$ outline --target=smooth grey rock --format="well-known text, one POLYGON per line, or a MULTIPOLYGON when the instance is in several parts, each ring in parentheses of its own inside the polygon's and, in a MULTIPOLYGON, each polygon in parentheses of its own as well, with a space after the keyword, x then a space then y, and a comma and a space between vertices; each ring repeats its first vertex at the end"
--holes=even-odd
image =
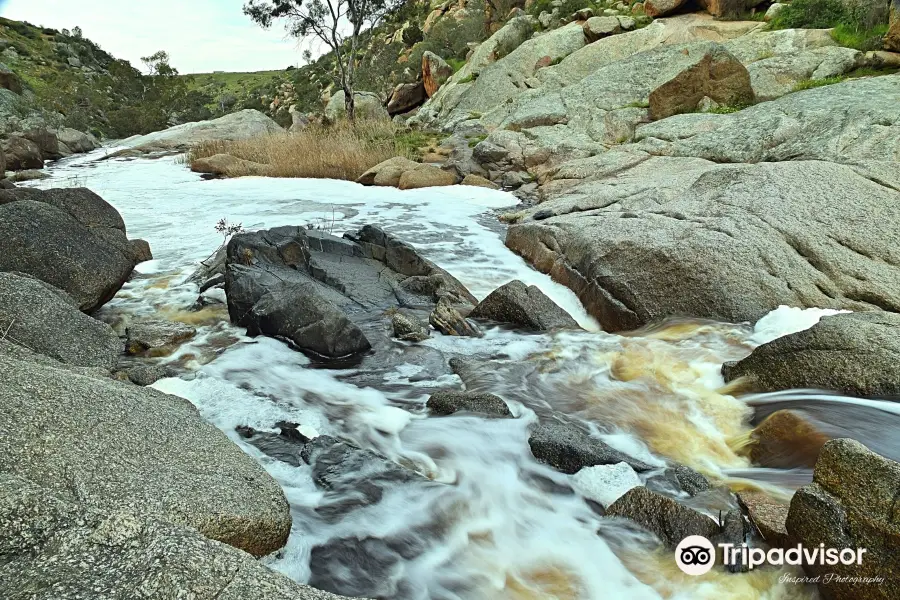
POLYGON ((75 154, 86 153, 99 148, 101 144, 92 134, 83 132, 70 128, 63 127, 55 131, 58 140, 66 149, 75 154))
POLYGON ((452 336, 475 337, 482 337, 482 332, 475 325, 471 323, 464 317, 460 313, 447 299, 443 298, 437 304, 435 308, 429 316, 429 323, 437 330, 446 335, 452 336))
POLYGON ((485 319, 517 325, 536 330, 569 329, 579 329, 578 324, 567 312, 557 305, 536 286, 527 286, 519 280, 514 280, 495 290, 476 306, 469 316, 478 319, 485 319))
POLYGON ((79 311, 77 303, 65 293, 44 282, 25 275, 12 272, 0 272, 0 337, 36 352, 73 366, 94 367, 110 370, 115 366, 124 348, 123 343, 110 326, 79 311))
POLYGON ((780 55, 756 61, 747 66, 751 81, 751 85, 758 101, 772 100, 793 92, 796 86, 802 82, 820 80, 842 76, 861 66, 864 61, 863 53, 853 49, 834 46, 780 55))
POLYGON ((86 188, 62 188, 43 191, 30 188, 18 188, 11 190, 0 190, 0 271, 19 271, 36 277, 70 294, 77 302, 82 311, 91 312, 110 300, 126 281, 140 258, 126 236, 125 226, 119 213, 101 198, 86 188))
POLYGON ((888 183, 897 171, 871 169, 810 160, 742 165, 719 165, 701 159, 650 157, 629 170, 595 180, 585 180, 540 205, 558 216, 512 226, 508 231, 506 245, 573 290, 606 330, 617 331, 632 329, 669 316, 691 316, 732 322, 755 321, 780 305, 866 310, 881 309, 900 312, 900 253, 888 240, 900 238, 900 192, 888 183))
POLYGON ((762 392, 812 388, 835 391, 849 396, 900 399, 900 317, 897 313, 863 312, 825 317, 810 329, 782 337, 758 347, 745 359, 722 368, 727 382, 744 376, 754 388, 762 392))
MULTIPOLYGON (((356 116, 360 118, 383 120, 390 120, 390 115, 378 95, 372 92, 360 91, 355 91, 353 95, 355 104, 354 108, 356 116)), ((324 115, 330 122, 334 122, 346 116, 345 99, 345 94, 343 90, 339 90, 331 96, 324 111, 324 115)))
POLYGON ((32 600, 41 589, 57 600, 76 600, 90 598, 143 598, 149 600, 168 600, 174 598, 191 598, 195 600, 339 600, 343 598, 295 582, 263 565, 244 552, 204 537, 193 528, 174 524, 137 511, 120 510, 100 511, 80 504, 68 494, 49 489, 17 476, 4 473, 0 475, 0 526, 5 531, 2 546, 4 558, 0 571, 0 596, 8 600, 32 600))
POLYGON ((458 412, 477 413, 501 417, 508 417, 513 416, 507 405, 500 397, 489 393, 465 392, 446 390, 433 393, 425 405, 434 415, 450 415, 458 412))
POLYGON ((291 527, 290 509, 279 486, 263 469, 216 428, 206 422, 189 401, 128 383, 80 374, 61 368, 13 358, 5 354, 0 355, 0 451, 4 457, 0 472, 26 478, 56 494, 107 514, 122 512, 143 515, 196 529, 203 535, 261 556, 283 547, 291 527))
POLYGON ((873 453, 857 441, 839 438, 825 444, 815 466, 813 483, 798 490, 792 498, 786 523, 787 533, 805 547, 813 548, 823 544, 827 548, 866 548, 861 565, 808 565, 804 568, 811 577, 821 576, 819 586, 823 596, 840 600, 872 600, 899 597, 900 583, 894 575, 900 568, 900 557, 895 550, 900 534, 900 525, 897 521, 897 497, 900 486, 900 464, 873 453), (882 577, 882 583, 857 583, 851 578, 882 577), (836 573, 838 577, 824 577, 826 573, 836 573))
POLYGON ((391 317, 391 321, 394 337, 405 341, 420 342, 430 338, 430 333, 426 324, 422 324, 415 316, 409 316, 399 312, 395 312, 391 317))
POLYGON ((565 473, 573 474, 584 467, 625 462, 637 472, 650 471, 652 467, 613 448, 601 440, 586 433, 580 426, 570 423, 546 422, 534 427, 529 438, 529 445, 535 458, 565 473))

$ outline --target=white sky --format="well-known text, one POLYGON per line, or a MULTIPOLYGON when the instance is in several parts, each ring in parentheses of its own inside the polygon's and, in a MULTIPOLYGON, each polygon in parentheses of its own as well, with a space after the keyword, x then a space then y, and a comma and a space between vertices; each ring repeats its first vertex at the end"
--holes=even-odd
POLYGON ((36 25, 58 29, 81 27, 85 36, 115 57, 129 60, 135 67, 143 69, 140 57, 149 55, 159 50, 165 50, 171 55, 171 64, 182 73, 196 73, 216 71, 251 71, 284 69, 291 65, 299 66, 301 53, 295 40, 285 38, 283 26, 277 23, 268 31, 262 29, 242 13, 243 0, 54 0, 0 0, 0 16, 15 20, 24 20, 36 25))

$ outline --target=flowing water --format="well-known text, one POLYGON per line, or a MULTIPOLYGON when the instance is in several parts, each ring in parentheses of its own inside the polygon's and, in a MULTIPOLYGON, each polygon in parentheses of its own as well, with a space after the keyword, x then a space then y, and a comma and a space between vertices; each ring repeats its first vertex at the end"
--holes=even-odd
MULTIPOLYGON (((779 581, 781 570, 767 569, 736 575, 714 572, 696 579, 678 572, 672 555, 654 550, 640 532, 619 522, 603 519, 573 486, 572 478, 537 462, 528 450, 528 427, 539 418, 561 413, 583 418, 608 444, 656 466, 669 459, 694 467, 716 481, 758 487, 783 496, 810 479, 810 472, 754 469, 732 441, 748 434, 760 411, 800 407, 838 431, 876 439, 896 454, 883 423, 899 418, 893 406, 804 392, 734 398, 720 376, 721 363, 745 357, 756 345, 814 324, 827 311, 778 309, 754 326, 677 320, 622 336, 602 333, 571 292, 530 268, 506 248, 497 215, 517 202, 506 193, 463 186, 402 192, 335 181, 247 179, 202 181, 174 159, 95 161, 97 154, 60 163, 40 186, 86 185, 121 211, 131 236, 149 240, 155 256, 99 315, 121 329, 132 318, 157 315, 197 325, 198 337, 161 361, 179 368, 180 376, 156 383, 157 389, 187 398, 280 482, 292 507, 294 526, 287 548, 266 562, 295 580, 386 598, 487 599, 814 598, 814 588, 779 581), (222 217, 249 229, 310 223, 339 235, 371 222, 400 237, 462 281, 479 299, 514 277, 539 287, 584 326, 584 333, 530 334, 493 327, 480 339, 435 336, 419 345, 396 342, 353 366, 323 368, 274 339, 246 337, 244 330, 231 326, 222 307, 190 311, 199 291, 184 278, 223 241, 213 226, 222 217), (344 490, 325 494, 313 484, 309 468, 275 460, 246 442, 234 430, 240 425, 273 432, 278 421, 299 422, 302 433, 340 435, 418 471, 427 477, 392 481, 371 472, 350 473, 344 490), (490 419, 473 416, 428 417, 423 406, 432 390, 463 387, 446 363, 453 357, 463 359, 466 388, 499 394, 510 404, 516 419, 490 419), (346 508, 360 485, 377 488, 380 501, 346 508)), ((729 506, 727 496, 708 497, 696 508, 712 512, 729 506)))

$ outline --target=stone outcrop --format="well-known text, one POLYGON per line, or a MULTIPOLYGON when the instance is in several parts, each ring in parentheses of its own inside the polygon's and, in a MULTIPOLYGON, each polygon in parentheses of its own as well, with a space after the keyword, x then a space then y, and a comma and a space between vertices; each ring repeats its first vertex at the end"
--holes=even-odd
POLYGON ((586 467, 624 462, 639 472, 651 470, 651 466, 620 451, 613 448, 598 438, 587 433, 580 426, 573 423, 545 422, 534 427, 529 438, 529 445, 535 458, 565 473, 573 474, 586 467))
POLYGON ((0 191, 0 271, 19 271, 36 277, 66 292, 74 298, 81 310, 90 313, 112 298, 131 274, 135 265, 146 256, 146 242, 127 239, 124 222, 116 209, 86 188, 62 188, 43 191, 26 188, 0 191))
POLYGON ((428 98, 431 98, 453 73, 452 67, 448 64, 439 56, 429 51, 425 51, 422 56, 422 78, 424 90, 428 98))
POLYGON ((14 135, 4 140, 0 143, 0 147, 5 155, 6 161, 6 169, 13 171, 18 171, 32 169, 42 169, 44 165, 44 160, 39 146, 27 138, 22 136, 14 135))
POLYGON ((287 503, 277 484, 258 464, 203 418, 190 402, 154 390, 86 374, 78 374, 64 368, 0 355, 0 449, 4 457, 2 474, 25 478, 49 491, 106 514, 122 512, 155 518, 180 526, 188 526, 206 536, 262 557, 284 545, 292 524, 287 503))
POLYGON ((884 46, 886 50, 900 52, 900 4, 897 0, 893 0, 891 4, 890 13, 889 29, 884 39, 884 46))
POLYGON ((819 423, 798 411, 785 409, 776 411, 764 419, 751 433, 744 452, 754 464, 762 467, 787 469, 805 467, 810 468, 814 466, 822 447, 830 438, 819 423))
MULTIPOLYGON (((672 315, 702 317, 734 322, 755 321, 780 305, 868 310, 900 310, 900 254, 884 240, 897 239, 900 193, 879 175, 864 169, 813 160, 721 166, 705 160, 607 154, 593 170, 602 173, 602 161, 634 160, 632 168, 566 188, 566 194, 540 206, 554 216, 510 227, 506 244, 540 269, 575 291, 588 310, 609 331, 629 330, 672 315), (819 208, 826 198, 828 210, 819 208)), ((710 144, 710 154, 726 154, 730 139, 718 128, 715 151, 710 144)), ((860 143, 874 149, 879 143, 900 144, 878 135, 860 143)), ((815 153, 837 152, 822 145, 815 153)), ((771 143, 759 153, 776 151, 771 143)), ((854 123, 853 128, 867 129, 865 123, 854 123)))
POLYGON ((93 134, 86 133, 70 128, 63 127, 55 131, 58 142, 60 153, 64 156, 71 154, 78 154, 90 152, 100 147, 100 143, 93 134))
POLYGON ((133 321, 126 329, 126 349, 131 354, 141 354, 149 351, 153 352, 168 349, 172 349, 178 345, 193 338, 196 333, 195 327, 181 323, 155 319, 133 321))
POLYGON ((259 111, 252 109, 245 109, 213 120, 188 123, 146 135, 132 137, 122 141, 120 145, 142 152, 151 153, 169 153, 186 151, 192 146, 205 142, 216 141, 231 141, 248 139, 254 137, 282 132, 282 128, 273 120, 259 111))
POLYGON ((110 326, 81 312, 77 304, 69 295, 38 279, 12 272, 0 272, 0 338, 19 345, 69 365, 85 367, 95 367, 107 370, 113 369, 123 351, 123 344, 110 326))
POLYGON ((426 407, 435 415, 450 415, 458 412, 471 413, 501 417, 510 417, 511 413, 506 403, 499 397, 493 394, 476 392, 461 392, 448 390, 433 393, 427 402, 426 407))
POLYGON ((370 341, 353 319, 364 321, 371 315, 399 307, 431 305, 445 298, 452 303, 475 304, 475 300, 463 285, 445 271, 418 255, 413 248, 375 227, 366 226, 354 236, 339 238, 325 233, 296 227, 281 227, 265 231, 234 235, 227 247, 225 288, 231 321, 246 328, 251 335, 269 335, 287 340, 298 349, 329 358, 335 358, 362 353, 371 347, 370 341))
POLYGON ((788 548, 792 543, 786 529, 786 522, 790 504, 772 498, 760 491, 743 491, 736 494, 738 502, 746 515, 764 541, 772 547, 788 548))
POLYGON ((649 490, 641 485, 632 488, 608 507, 605 516, 627 518, 637 523, 657 536, 667 548, 674 549, 683 538, 693 535, 699 535, 709 539, 716 538, 721 530, 719 524, 711 518, 683 505, 672 499, 649 490))
POLYGON ((756 348, 747 358, 722 368, 727 381, 743 377, 757 390, 764 392, 792 389, 814 388, 835 391, 849 396, 900 399, 900 372, 896 369, 900 361, 900 315, 895 313, 863 312, 825 317, 810 329, 782 337, 756 348))
POLYGON ((834 572, 838 577, 822 577, 818 587, 824 596, 838 600, 868 600, 892 598, 900 596, 900 581, 896 576, 900 568, 900 558, 896 551, 900 538, 900 527, 897 520, 897 492, 900 487, 900 464, 875 454, 858 442, 847 439, 837 439, 826 444, 815 467, 813 483, 798 490, 791 502, 786 524, 787 532, 806 548, 817 548, 823 543, 825 548, 850 549, 866 548, 861 564, 805 565, 805 571, 812 577, 834 572), (881 578, 880 582, 860 582, 852 578, 881 578))
POLYGON ((426 89, 422 81, 418 81, 413 83, 398 84, 394 89, 387 103, 386 108, 389 115, 392 116, 408 112, 421 105, 426 100, 426 89))
POLYGON ((485 319, 524 327, 535 330, 578 329, 578 324, 568 313, 553 302, 536 286, 527 286, 519 280, 515 280, 495 290, 477 305, 469 316, 478 319, 485 319))
POLYGON ((401 189, 417 189, 427 187, 435 187, 453 185, 457 183, 457 178, 455 174, 432 165, 415 162, 403 157, 395 157, 382 162, 371 168, 358 178, 356 182, 366 185, 386 186, 397 187, 401 189))
POLYGON ((0 570, 0 596, 12 600, 33 598, 33 590, 52 590, 56 598, 123 597, 172 598, 189 597, 199 600, 339 600, 343 598, 295 582, 263 565, 244 552, 204 537, 194 529, 145 514, 141 507, 119 507, 108 510, 96 510, 65 491, 50 489, 18 476, 2 473, 0 477, 0 526, 4 531, 4 563, 0 570))

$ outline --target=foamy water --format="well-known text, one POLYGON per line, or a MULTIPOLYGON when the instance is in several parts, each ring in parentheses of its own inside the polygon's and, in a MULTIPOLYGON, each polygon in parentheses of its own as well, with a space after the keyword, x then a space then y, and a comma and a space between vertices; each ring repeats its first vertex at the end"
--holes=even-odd
POLYGON ((596 599, 707 598, 808 598, 813 590, 778 582, 779 571, 688 578, 679 573, 671 556, 652 553, 635 530, 602 519, 585 499, 594 496, 609 504, 615 495, 598 488, 613 475, 581 474, 578 481, 537 462, 528 450, 528 427, 540 417, 560 412, 582 418, 609 444, 654 466, 674 459, 719 480, 755 471, 729 446, 729 439, 749 432, 750 405, 722 392, 721 363, 745 357, 757 344, 813 325, 825 312, 780 309, 754 327, 747 325, 681 322, 623 337, 600 332, 572 292, 529 267, 505 247, 497 214, 516 205, 514 196, 501 192, 463 186, 409 191, 363 187, 348 182, 251 178, 203 182, 174 159, 91 162, 97 155, 72 160, 53 169, 54 178, 36 185, 86 185, 121 211, 131 236, 149 240, 155 256, 100 314, 120 325, 137 316, 157 315, 188 320, 199 326, 198 337, 164 360, 183 369, 182 376, 157 382, 155 388, 187 398, 280 482, 292 507, 294 526, 287 547, 266 563, 296 580, 310 581, 312 560, 346 566, 344 592, 358 584, 379 597, 419 599, 572 598, 596 599), (228 323, 223 309, 187 313, 197 296, 197 285, 183 283, 186 276, 223 241, 213 228, 221 217, 250 229, 313 223, 338 235, 372 223, 400 237, 462 281, 479 299, 513 278, 538 286, 588 331, 553 334, 526 334, 495 328, 479 339, 434 336, 419 346, 397 343, 389 355, 343 370, 313 368, 308 359, 274 339, 249 337, 228 323), (277 421, 297 422, 306 435, 328 434, 347 438, 417 471, 423 479, 384 486, 382 500, 333 520, 316 511, 333 500, 313 485, 309 466, 293 466, 266 456, 235 433, 237 425, 272 432, 277 421), (474 416, 428 417, 423 407, 432 389, 463 387, 446 363, 453 356, 473 361, 470 389, 495 392, 509 402, 516 419, 487 419, 474 416), (361 549, 368 551, 366 570, 359 559, 361 549))

